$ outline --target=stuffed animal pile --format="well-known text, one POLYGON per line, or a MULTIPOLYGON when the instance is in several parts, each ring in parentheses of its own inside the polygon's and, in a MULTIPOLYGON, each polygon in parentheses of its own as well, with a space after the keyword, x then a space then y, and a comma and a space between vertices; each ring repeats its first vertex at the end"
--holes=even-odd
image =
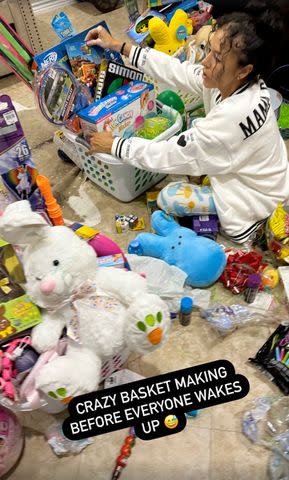
POLYGON ((33 329, 32 343, 37 352, 44 352, 56 346, 66 327, 68 336, 68 347, 65 355, 56 358, 41 369, 36 380, 36 389, 53 398, 57 398, 56 392, 61 391, 61 395, 68 399, 74 396, 94 391, 99 387, 102 362, 126 349, 141 353, 150 352, 163 345, 168 335, 170 321, 169 312, 165 303, 156 295, 147 293, 145 279, 133 272, 109 267, 97 267, 95 252, 91 246, 75 234, 70 228, 63 226, 49 226, 39 214, 32 211, 28 201, 23 200, 9 205, 0 219, 0 235, 12 244, 24 246, 23 263, 26 280, 26 290, 32 301, 42 309, 43 321, 33 329))

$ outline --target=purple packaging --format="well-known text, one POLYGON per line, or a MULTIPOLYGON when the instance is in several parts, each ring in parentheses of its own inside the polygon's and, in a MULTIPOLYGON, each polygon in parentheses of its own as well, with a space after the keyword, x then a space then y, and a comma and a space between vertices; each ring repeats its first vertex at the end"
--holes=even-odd
POLYGON ((198 215, 196 216, 192 216, 192 228, 195 232, 199 234, 212 233, 216 233, 219 231, 219 227, 218 216, 216 215, 198 215))
POLYGON ((29 200, 33 210, 39 211, 47 220, 48 218, 45 212, 45 203, 37 186, 36 179, 38 172, 33 161, 30 149, 26 140, 17 114, 10 97, 7 95, 0 95, 0 174, 2 178, 2 182, 9 193, 9 199, 11 202, 24 199, 29 200))

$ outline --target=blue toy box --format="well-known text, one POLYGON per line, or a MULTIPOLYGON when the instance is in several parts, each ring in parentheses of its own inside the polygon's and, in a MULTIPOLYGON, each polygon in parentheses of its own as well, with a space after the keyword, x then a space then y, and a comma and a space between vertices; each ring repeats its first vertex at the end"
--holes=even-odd
MULTIPOLYGON (((92 29, 98 26, 102 26, 110 33, 109 29, 105 21, 99 23, 76 35, 65 40, 53 47, 40 54, 35 56, 33 60, 32 70, 42 70, 46 68, 50 65, 56 62, 70 69, 70 66, 67 53, 66 46, 72 43, 79 43, 83 42, 88 32, 92 29)), ((120 54, 116 52, 109 50, 103 50, 101 47, 95 46, 93 48, 100 57, 105 56, 108 60, 112 60, 117 62, 123 64, 122 58, 120 54)))
POLYGON ((156 115, 156 104, 154 86, 148 83, 139 81, 134 81, 118 90, 78 112, 80 119, 84 138, 88 139, 91 133, 96 132, 103 131, 105 126, 109 125, 114 135, 120 136, 124 138, 128 138, 133 135, 135 131, 143 126, 145 118, 151 114, 156 115))

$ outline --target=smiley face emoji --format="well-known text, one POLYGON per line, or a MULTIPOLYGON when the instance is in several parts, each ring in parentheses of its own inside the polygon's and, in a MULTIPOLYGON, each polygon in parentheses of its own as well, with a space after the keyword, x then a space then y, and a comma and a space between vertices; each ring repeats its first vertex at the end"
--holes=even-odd
POLYGON ((164 422, 165 426, 170 429, 173 429, 177 427, 178 423, 178 418, 174 415, 169 415, 165 418, 164 422))

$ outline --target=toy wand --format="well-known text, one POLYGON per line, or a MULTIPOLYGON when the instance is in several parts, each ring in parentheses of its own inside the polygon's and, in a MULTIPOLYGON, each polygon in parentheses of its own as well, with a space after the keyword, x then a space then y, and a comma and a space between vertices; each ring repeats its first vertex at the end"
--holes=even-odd
POLYGON ((64 221, 62 216, 62 212, 60 207, 53 195, 50 184, 48 178, 42 175, 37 175, 36 182, 38 187, 41 193, 44 198, 47 210, 47 213, 52 222, 54 226, 64 225, 64 221))

